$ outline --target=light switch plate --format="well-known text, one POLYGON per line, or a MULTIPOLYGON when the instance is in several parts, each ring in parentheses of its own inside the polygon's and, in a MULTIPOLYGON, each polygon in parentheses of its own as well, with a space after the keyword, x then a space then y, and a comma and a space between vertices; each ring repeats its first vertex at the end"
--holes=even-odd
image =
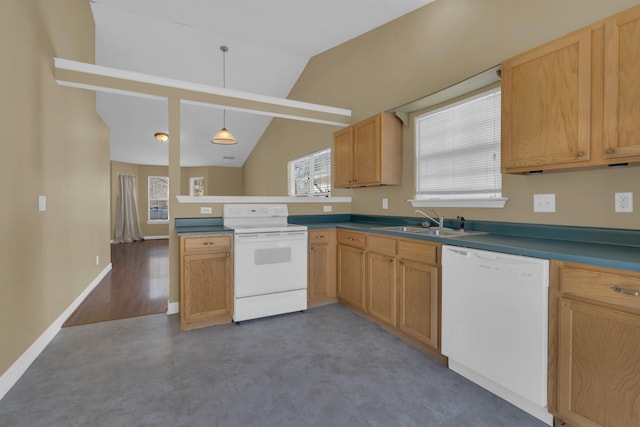
POLYGON ((621 192, 619 193, 615 193, 615 212, 619 213, 628 212, 633 212, 633 192, 621 192))
POLYGON ((534 212, 545 212, 547 213, 556 212, 556 205, 555 194, 534 194, 533 207, 534 212))
POLYGON ((46 196, 42 195, 38 196, 38 207, 39 211, 43 212, 46 211, 46 196))
POLYGON ((388 198, 383 198, 382 201, 382 209, 387 209, 389 208, 388 203, 388 198))
POLYGON ((327 206, 323 206, 323 212, 332 212, 332 206, 330 205, 325 205, 327 206))
POLYGON ((212 208, 210 207, 201 207, 200 209, 200 213, 203 214, 211 214, 212 212, 212 208))

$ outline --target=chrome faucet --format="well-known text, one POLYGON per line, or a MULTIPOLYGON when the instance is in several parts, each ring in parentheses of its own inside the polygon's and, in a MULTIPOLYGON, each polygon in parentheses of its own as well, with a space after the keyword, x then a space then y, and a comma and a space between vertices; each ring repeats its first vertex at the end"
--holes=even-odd
MULTIPOLYGON (((436 211, 432 211, 438 216, 438 220, 437 220, 420 210, 415 210, 415 213, 418 213, 424 216, 435 223, 436 223, 439 228, 444 228, 444 217, 442 216, 437 215, 436 211)), ((423 227, 430 227, 431 224, 427 221, 425 221, 421 223, 423 227)))

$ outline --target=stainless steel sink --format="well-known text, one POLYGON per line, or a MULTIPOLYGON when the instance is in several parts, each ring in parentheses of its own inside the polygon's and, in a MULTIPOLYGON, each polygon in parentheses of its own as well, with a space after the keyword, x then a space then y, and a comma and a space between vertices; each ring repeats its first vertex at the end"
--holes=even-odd
POLYGON ((385 226, 383 227, 376 227, 376 229, 382 230, 424 235, 428 235, 442 237, 462 237, 483 234, 487 234, 486 232, 476 231, 470 231, 456 230, 445 228, 426 228, 418 226, 385 226))
POLYGON ((404 232, 414 233, 429 229, 418 226, 385 226, 383 227, 376 227, 376 229, 389 231, 404 232))

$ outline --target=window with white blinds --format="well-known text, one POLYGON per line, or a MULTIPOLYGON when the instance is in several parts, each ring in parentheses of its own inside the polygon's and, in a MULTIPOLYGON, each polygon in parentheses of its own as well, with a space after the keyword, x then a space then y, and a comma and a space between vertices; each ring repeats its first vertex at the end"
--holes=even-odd
POLYGON ((429 200, 451 200, 488 199, 501 198, 502 177, 500 171, 500 117, 501 113, 500 88, 497 87, 416 117, 417 161, 417 182, 416 199, 429 200))
POLYGON ((288 162, 289 196, 306 196, 329 197, 331 192, 331 149, 329 148, 295 159, 288 162))

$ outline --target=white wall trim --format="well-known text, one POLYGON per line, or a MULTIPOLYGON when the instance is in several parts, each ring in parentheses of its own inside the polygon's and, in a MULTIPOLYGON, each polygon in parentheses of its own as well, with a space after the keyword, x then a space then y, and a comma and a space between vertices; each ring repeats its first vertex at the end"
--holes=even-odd
POLYGON ((299 197, 277 196, 273 197, 265 196, 197 196, 177 195, 176 197, 179 203, 322 203, 326 204, 335 203, 351 203, 352 197, 348 196, 338 197, 299 197))
POLYGON ((167 316, 168 315, 170 315, 179 313, 179 302, 168 302, 167 316))
POLYGON ((68 318, 84 300, 88 295, 112 269, 112 265, 110 262, 85 289, 67 308, 31 345, 0 377, 0 401, 26 371, 33 362, 57 334, 61 329, 63 324, 68 318))
POLYGON ((169 239, 169 235, 159 235, 155 236, 144 236, 144 240, 156 240, 169 239))

